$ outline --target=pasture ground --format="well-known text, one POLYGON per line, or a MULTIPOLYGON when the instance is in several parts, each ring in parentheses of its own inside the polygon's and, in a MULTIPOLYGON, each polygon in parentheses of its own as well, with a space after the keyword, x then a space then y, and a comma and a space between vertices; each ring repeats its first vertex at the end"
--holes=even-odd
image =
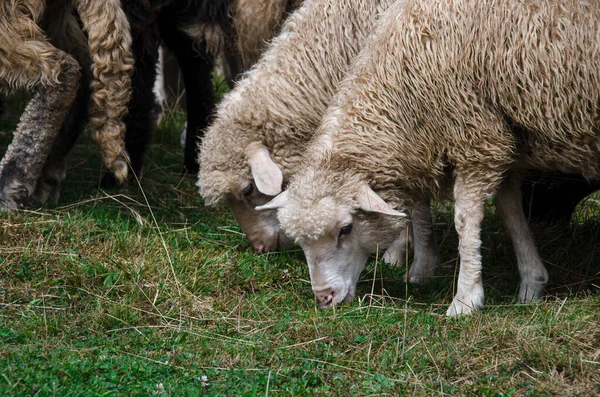
MULTIPOLYGON (((354 303, 326 311, 316 309, 301 251, 256 255, 227 210, 204 208, 193 177, 181 177, 182 156, 178 141, 183 117, 176 113, 155 134, 140 182, 115 191, 103 191, 97 186, 103 172, 96 145, 85 136, 73 150, 59 208, 30 208, 0 215, 0 395, 71 396, 155 395, 159 396, 376 395, 587 396, 600 394, 600 195, 596 194, 580 207, 569 229, 536 224, 535 237, 551 276, 547 298, 539 304, 514 305, 518 280, 514 253, 490 202, 483 232, 483 252, 486 307, 472 317, 448 318, 443 315, 452 298, 457 269, 457 239, 448 205, 434 207, 436 233, 444 261, 434 282, 422 288, 403 284, 404 267, 392 268, 373 258, 363 273, 354 303)), ((0 122, 0 154, 7 147, 19 112, 13 106, 0 122)))

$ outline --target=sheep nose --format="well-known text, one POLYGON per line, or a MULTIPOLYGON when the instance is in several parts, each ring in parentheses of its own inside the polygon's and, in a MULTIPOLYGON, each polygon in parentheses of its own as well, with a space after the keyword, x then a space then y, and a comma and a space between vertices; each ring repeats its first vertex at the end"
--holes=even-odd
POLYGON ((254 244, 254 247, 257 253, 261 254, 266 252, 265 247, 265 245, 261 242, 262 243, 254 244))
POLYGON ((321 308, 325 308, 332 303, 333 299, 334 292, 330 289, 326 289, 326 290, 315 292, 315 295, 317 302, 321 308))

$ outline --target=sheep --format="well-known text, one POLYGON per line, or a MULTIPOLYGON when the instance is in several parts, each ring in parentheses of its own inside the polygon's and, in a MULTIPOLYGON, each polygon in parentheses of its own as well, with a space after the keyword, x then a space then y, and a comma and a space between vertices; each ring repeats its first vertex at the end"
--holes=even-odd
MULTIPOLYGON (((391 0, 375 2, 345 0, 341 1, 320 0, 308 2, 287 20, 280 33, 258 63, 237 86, 233 91, 227 94, 218 108, 215 121, 207 131, 201 147, 199 159, 200 167, 198 185, 206 205, 212 206, 227 203, 241 227, 259 253, 287 247, 289 243, 280 231, 273 211, 258 212, 253 207, 263 204, 280 191, 297 169, 306 146, 351 61, 356 55, 369 34, 377 14, 392 4, 391 0)), ((425 240, 430 243, 422 255, 415 254, 413 282, 423 281, 431 276, 438 260, 437 248, 430 235, 425 240)), ((385 254, 384 259, 390 263, 400 263, 404 258, 405 240, 401 235, 385 254)), ((427 217, 423 223, 426 230, 432 231, 427 217)))
MULTIPOLYGON (((78 81, 81 75, 86 75, 88 71, 81 71, 78 61, 85 38, 72 12, 75 5, 87 36, 91 61, 91 123, 96 129, 95 138, 99 142, 107 165, 120 181, 126 180, 128 157, 123 144, 124 126, 121 120, 126 111, 126 106, 130 96, 130 76, 133 69, 133 59, 130 52, 131 39, 129 25, 118 0, 99 2, 88 0, 56 0, 49 3, 44 0, 7 0, 0 9, 0 30, 3 34, 3 39, 0 43, 0 86, 5 91, 28 89, 34 91, 33 97, 27 106, 15 133, 14 137, 0 164, 0 208, 16 209, 35 193, 46 197, 47 173, 52 174, 53 170, 44 164, 57 152, 52 148, 55 141, 67 140, 66 131, 61 128, 69 112, 70 106, 78 92, 78 81), (74 57, 59 48, 67 46, 80 54, 74 57), (42 29, 41 25, 46 25, 46 35, 42 29)), ((78 121, 74 118, 67 123, 78 121)))
POLYGON ((351 300, 366 257, 352 254, 382 235, 392 218, 403 219, 405 209, 424 199, 443 199, 446 187, 453 184, 455 226, 459 236, 460 269, 456 294, 446 313, 450 316, 470 313, 483 306, 484 294, 481 276, 480 232, 485 200, 495 195, 496 207, 507 228, 516 254, 521 280, 518 299, 523 302, 539 300, 548 277, 535 246, 521 206, 519 182, 525 170, 576 173, 592 181, 600 178, 600 140, 598 119, 600 90, 600 3, 556 0, 533 0, 526 2, 511 0, 408 0, 394 4, 382 17, 373 38, 358 57, 319 130, 302 169, 294 175, 286 190, 261 208, 275 210, 283 231, 303 248, 308 263, 313 289, 322 307, 351 300))

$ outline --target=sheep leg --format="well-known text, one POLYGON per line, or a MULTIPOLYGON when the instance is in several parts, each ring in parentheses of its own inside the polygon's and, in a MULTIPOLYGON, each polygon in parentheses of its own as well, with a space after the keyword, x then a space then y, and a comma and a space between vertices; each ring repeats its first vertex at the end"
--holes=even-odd
POLYGON ((549 278, 548 273, 542 262, 537 250, 528 224, 523 211, 521 192, 519 184, 521 179, 515 175, 510 175, 501 185, 496 197, 496 205, 504 224, 510 235, 517 258, 518 267, 521 278, 518 297, 518 301, 522 303, 539 300, 543 294, 543 289, 549 278))
POLYGON ((180 63, 186 87, 187 107, 192 111, 188 111, 188 120, 184 158, 184 165, 187 172, 196 175, 199 169, 197 149, 204 132, 210 121, 215 105, 211 75, 213 67, 213 61, 209 54, 204 57, 190 56, 189 52, 185 54, 178 54, 178 60, 183 58, 180 63))
POLYGON ((432 279, 440 261, 440 257, 433 230, 432 218, 429 199, 416 204, 412 211, 411 217, 414 243, 414 256, 413 261, 407 275, 405 275, 405 282, 409 282, 415 284, 424 284, 432 279))
POLYGON ((70 2, 64 2, 63 8, 57 6, 47 9, 42 22, 51 41, 56 47, 72 55, 81 67, 81 76, 76 98, 73 102, 69 113, 55 141, 40 178, 37 183, 31 200, 38 205, 44 205, 48 202, 54 206, 58 203, 61 183, 66 177, 68 155, 83 130, 87 121, 88 107, 90 92, 89 84, 91 60, 88 53, 87 40, 80 28, 78 21, 71 12, 65 11, 65 7, 70 7, 70 2))
POLYGON ((209 52, 205 41, 200 43, 196 42, 184 33, 176 30, 176 25, 172 21, 172 16, 168 13, 164 13, 159 20, 161 34, 167 45, 175 54, 183 76, 186 92, 187 116, 187 130, 184 154, 184 161, 185 173, 196 174, 199 169, 197 150, 199 143, 205 129, 211 120, 215 105, 214 93, 211 74, 214 67, 214 56, 209 52))
POLYGON ((423 201, 415 206, 412 212, 411 222, 408 228, 401 231, 400 237, 391 244, 383 255, 384 262, 393 265, 399 265, 403 264, 406 257, 407 243, 407 238, 409 250, 414 244, 414 254, 413 261, 409 270, 404 278, 405 283, 410 282, 414 284, 423 284, 430 280, 433 276, 440 260, 440 256, 433 232, 433 227, 429 201, 423 201))
POLYGON ((84 127, 87 120, 87 115, 89 92, 87 82, 84 78, 81 82, 77 95, 53 145, 40 177, 36 183, 35 190, 31 198, 32 202, 39 206, 47 204, 57 205, 59 200, 62 181, 66 178, 68 162, 68 156, 77 139, 80 135, 84 127))
POLYGON ((392 242, 385 252, 383 256, 383 260, 384 262, 393 266, 404 265, 407 254, 407 246, 408 250, 412 249, 413 243, 413 235, 412 224, 408 222, 408 228, 403 229, 400 234, 398 238, 392 242))
POLYGON ((143 155, 148 144, 156 121, 156 116, 154 112, 155 100, 153 89, 157 74, 156 68, 159 52, 159 38, 156 26, 151 26, 134 39, 132 48, 136 59, 136 67, 133 74, 132 83, 135 88, 129 106, 129 111, 125 118, 127 129, 125 140, 126 149, 131 158, 131 168, 136 175, 140 176, 143 162, 143 155), (146 42, 150 43, 150 48, 145 44, 146 42))
POLYGON ((446 314, 450 316, 465 314, 470 314, 475 310, 483 306, 484 296, 481 273, 482 268, 480 251, 481 241, 480 236, 481 224, 484 214, 485 192, 480 187, 469 182, 461 173, 457 172, 454 187, 455 210, 454 217, 455 225, 459 238, 460 268, 458 278, 456 294, 446 314))
MULTIPOLYGON (((132 49, 136 62, 132 77, 132 95, 128 107, 128 112, 124 119, 127 128, 125 135, 125 148, 130 157, 130 170, 140 178, 143 164, 143 158, 156 122, 156 115, 154 111, 155 103, 155 96, 153 89, 157 76, 156 65, 159 54, 159 38, 156 24, 151 24, 135 35, 132 44, 132 49)), ((114 173, 108 172, 102 177, 101 186, 106 188, 113 187, 117 184, 114 173)))
POLYGON ((14 134, 13 140, 0 164, 0 208, 16 209, 32 194, 43 167, 60 128, 64 121, 77 91, 79 76, 79 65, 72 57, 51 45, 40 36, 39 40, 22 41, 10 49, 15 56, 14 59, 20 59, 22 64, 27 64, 27 78, 25 78, 21 65, 15 65, 11 68, 4 65, 3 77, 21 87, 34 86, 36 90, 24 113, 14 134))

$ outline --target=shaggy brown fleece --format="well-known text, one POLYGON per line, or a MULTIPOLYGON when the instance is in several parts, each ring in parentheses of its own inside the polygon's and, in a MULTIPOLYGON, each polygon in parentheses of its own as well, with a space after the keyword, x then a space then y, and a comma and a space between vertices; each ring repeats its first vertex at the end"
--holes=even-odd
MULTIPOLYGON (((50 150, 77 91, 80 65, 72 56, 55 47, 39 26, 47 4, 45 0, 7 0, 0 8, 0 31, 4 34, 0 44, 0 87, 8 91, 25 88, 36 91, 23 116, 13 139, 0 165, 0 207, 15 208, 32 194, 50 150)), ((127 174, 127 156, 123 149, 124 128, 121 119, 125 112, 130 93, 129 81, 133 66, 129 48, 131 41, 128 24, 121 9, 120 0, 98 2, 91 0, 76 0, 75 4, 88 35, 89 49, 92 60, 92 76, 93 124, 99 129, 96 135, 108 166, 124 181, 127 174)), ((55 19, 46 21, 50 26, 47 33, 54 33, 63 37, 70 36, 76 41, 84 37, 71 32, 77 25, 73 15, 73 6, 70 0, 53 0, 48 4, 55 19)))
POLYGON ((303 0, 236 0, 232 12, 233 30, 235 38, 237 51, 240 55, 242 68, 247 69, 257 62, 267 43, 274 35, 278 30, 285 18, 286 14, 300 6, 303 0))
POLYGON ((131 38, 128 21, 122 9, 120 0, 76 0, 77 9, 89 38, 90 53, 92 58, 92 92, 91 97, 93 105, 90 111, 90 122, 96 129, 95 136, 101 147, 106 164, 120 182, 124 182, 127 178, 128 169, 127 164, 129 160, 124 148, 125 124, 121 121, 127 110, 127 105, 131 94, 130 89, 130 83, 134 61, 131 52, 131 38))

